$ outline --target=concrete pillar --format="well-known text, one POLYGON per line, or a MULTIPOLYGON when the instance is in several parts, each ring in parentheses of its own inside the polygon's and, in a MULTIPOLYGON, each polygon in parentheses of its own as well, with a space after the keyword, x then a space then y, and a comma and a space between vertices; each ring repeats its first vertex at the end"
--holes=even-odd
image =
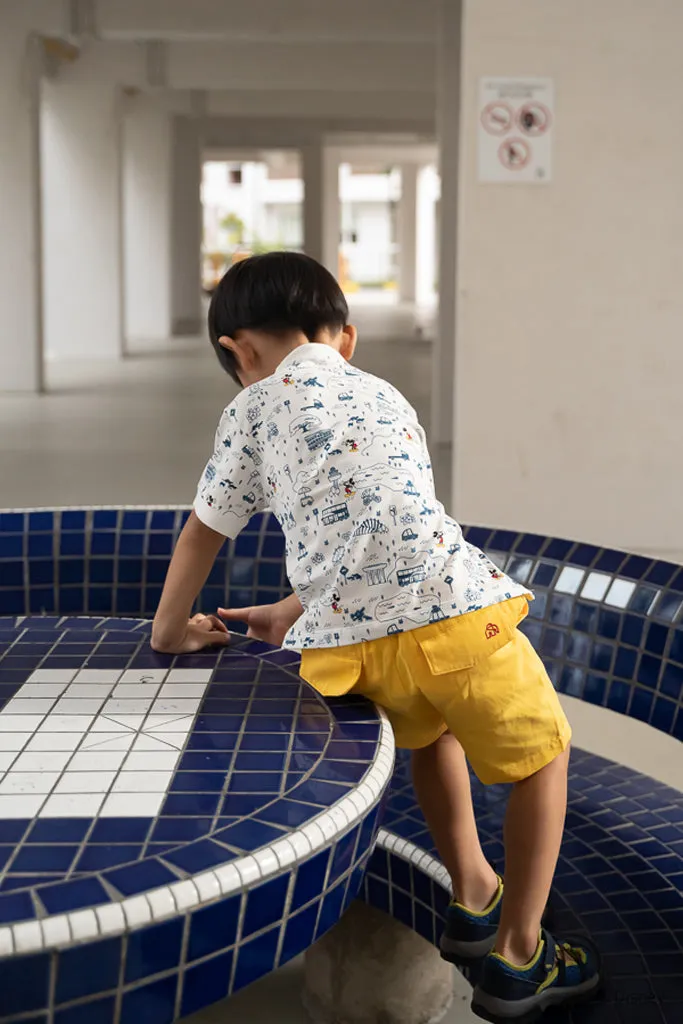
POLYGON ((383 912, 360 902, 354 902, 341 920, 306 953, 303 1003, 314 1024, 368 1024, 375 1021, 384 1024, 434 1024, 443 1018, 453 1000, 453 968, 441 958, 437 949, 410 929, 383 912))
POLYGON ((0 33, 0 314, 2 326, 0 333, 0 391, 40 391, 42 387, 42 308, 41 221, 39 127, 39 104, 41 47, 37 37, 31 37, 24 26, 8 12, 3 11, 3 21, 0 33))
POLYGON ((438 321, 432 364, 432 419, 430 440, 434 443, 451 443, 453 439, 454 411, 453 403, 456 343, 456 313, 460 123, 462 17, 463 11, 463 0, 440 0, 440 19, 438 37, 437 82, 437 123, 440 145, 441 177, 439 280, 440 299, 438 321))
POLYGON ((200 333, 202 324, 201 297, 201 257, 202 235, 201 182, 202 159, 200 122, 196 118, 176 116, 173 120, 172 135, 171 216, 171 327, 173 335, 191 335, 200 333))
POLYGON ((399 300, 406 303, 415 303, 417 298, 417 252, 418 180, 419 168, 416 163, 406 163, 401 166, 401 196, 398 212, 399 276, 399 300))
POLYGON ((418 306, 433 303, 435 296, 435 284, 437 276, 437 218, 436 211, 437 173, 432 165, 419 168, 417 184, 417 219, 416 256, 416 299, 418 306))
POLYGON ((118 358, 122 353, 122 299, 123 295, 121 209, 121 95, 105 63, 108 58, 105 44, 90 43, 72 65, 61 70, 55 79, 43 81, 41 127, 43 206, 45 347, 47 358, 118 358))
POLYGON ((144 94, 135 94, 126 99, 123 123, 123 238, 124 260, 124 335, 126 352, 134 351, 139 340, 167 338, 171 333, 171 121, 168 112, 151 97, 144 94))
POLYGON ((339 249, 341 226, 341 210, 339 192, 339 156, 336 150, 325 146, 322 141, 316 141, 302 148, 302 169, 304 184, 303 219, 305 252, 322 263, 337 277, 339 273, 339 249))

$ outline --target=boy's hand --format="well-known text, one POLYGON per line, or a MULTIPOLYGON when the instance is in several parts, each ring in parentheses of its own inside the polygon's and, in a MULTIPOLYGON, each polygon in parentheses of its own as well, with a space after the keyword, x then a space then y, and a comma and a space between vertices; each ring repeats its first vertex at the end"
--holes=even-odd
POLYGON ((189 621, 183 637, 176 642, 161 644, 155 643, 155 637, 152 638, 152 647, 161 653, 176 654, 194 653, 210 646, 227 646, 230 642, 230 635, 226 626, 214 615, 206 615, 199 613, 192 617, 189 621))
POLYGON ((230 622, 244 622, 247 626, 247 637, 258 639, 277 647, 282 647, 286 634, 302 613, 303 608, 294 594, 282 601, 270 605, 258 606, 241 609, 218 609, 218 615, 230 622))

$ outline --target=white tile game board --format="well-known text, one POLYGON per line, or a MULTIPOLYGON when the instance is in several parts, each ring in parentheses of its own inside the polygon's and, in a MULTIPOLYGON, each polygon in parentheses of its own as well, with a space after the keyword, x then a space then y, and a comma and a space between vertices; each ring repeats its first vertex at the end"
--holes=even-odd
POLYGON ((211 670, 194 669, 156 670, 46 670, 35 671, 0 713, 0 818, 67 817, 154 817, 162 806, 174 771, 211 676, 211 670))

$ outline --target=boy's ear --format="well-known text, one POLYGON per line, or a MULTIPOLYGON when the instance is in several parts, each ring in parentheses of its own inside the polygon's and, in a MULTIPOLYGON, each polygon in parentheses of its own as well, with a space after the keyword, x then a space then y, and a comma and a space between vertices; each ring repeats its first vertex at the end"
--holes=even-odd
POLYGON ((255 349, 248 339, 240 338, 234 338, 227 336, 222 336, 217 340, 221 346, 232 353, 237 363, 238 370, 241 374, 248 373, 254 369, 257 362, 257 355, 255 349))
POLYGON ((352 360, 356 348, 358 333, 356 328, 352 325, 348 325, 343 328, 342 332, 341 343, 339 349, 340 354, 349 362, 352 360))

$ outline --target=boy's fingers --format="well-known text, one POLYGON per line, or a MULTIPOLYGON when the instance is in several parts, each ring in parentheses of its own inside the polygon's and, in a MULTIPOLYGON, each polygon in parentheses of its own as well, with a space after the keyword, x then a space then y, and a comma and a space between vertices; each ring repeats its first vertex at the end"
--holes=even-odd
POLYGON ((253 606, 248 608, 236 609, 228 609, 218 608, 217 611, 220 617, 229 621, 239 621, 248 623, 252 613, 255 610, 253 606))
POLYGON ((215 630, 224 634, 228 634, 229 632, 227 628, 223 622, 215 615, 208 615, 207 619, 211 626, 211 630, 215 630))
POLYGON ((229 633, 224 633, 216 631, 211 631, 207 636, 207 641, 210 645, 217 646, 226 646, 230 644, 231 640, 229 633))

